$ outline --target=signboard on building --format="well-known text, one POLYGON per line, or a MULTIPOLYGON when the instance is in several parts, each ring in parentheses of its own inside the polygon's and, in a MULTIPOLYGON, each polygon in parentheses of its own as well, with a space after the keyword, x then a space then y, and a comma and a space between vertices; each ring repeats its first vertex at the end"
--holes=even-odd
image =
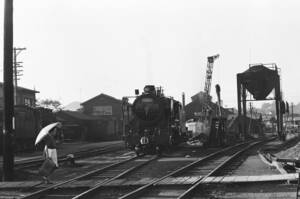
POLYGON ((93 109, 93 115, 97 116, 112 115, 112 106, 94 106, 93 109))
POLYGON ((194 112, 194 116, 198 117, 202 117, 205 116, 203 112, 194 112))

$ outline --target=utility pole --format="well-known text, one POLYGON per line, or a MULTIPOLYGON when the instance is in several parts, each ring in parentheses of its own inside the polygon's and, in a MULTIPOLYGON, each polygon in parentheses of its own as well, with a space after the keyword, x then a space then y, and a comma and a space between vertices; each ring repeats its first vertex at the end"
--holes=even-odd
POLYGON ((3 55, 4 63, 3 77, 4 83, 3 91, 4 97, 4 107, 3 116, 4 120, 3 125, 3 181, 13 181, 14 165, 14 161, 13 142, 13 119, 14 109, 13 86, 13 0, 5 0, 4 9, 4 57, 3 55))
POLYGON ((185 94, 183 91, 182 96, 182 109, 185 115, 185 94))
POLYGON ((25 48, 13 48, 13 53, 14 63, 13 61, 14 69, 14 104, 16 105, 18 104, 17 97, 17 87, 18 76, 22 76, 23 75, 19 73, 23 71, 17 69, 23 66, 19 64, 22 64, 22 62, 17 62, 17 57, 21 52, 22 51, 27 49, 25 48))
POLYGON ((253 109, 251 101, 249 104, 250 106, 250 117, 252 121, 253 115, 253 109))
POLYGON ((185 104, 185 94, 183 91, 182 96, 182 121, 181 121, 183 125, 182 126, 182 131, 185 132, 186 132, 185 126, 186 120, 185 104))
POLYGON ((294 105, 295 104, 291 103, 291 110, 292 122, 293 126, 294 124, 294 114, 293 109, 294 105))

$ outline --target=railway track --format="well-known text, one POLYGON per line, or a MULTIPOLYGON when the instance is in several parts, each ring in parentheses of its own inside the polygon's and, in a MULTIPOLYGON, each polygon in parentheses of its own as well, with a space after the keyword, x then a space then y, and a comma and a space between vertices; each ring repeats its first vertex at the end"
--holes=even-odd
MULTIPOLYGON (((121 199, 142 198, 144 199, 149 198, 179 198, 177 199, 189 198, 193 195, 194 191, 210 176, 212 176, 219 171, 226 165, 227 165, 244 152, 250 148, 260 143, 261 142, 256 142, 252 143, 245 143, 226 148, 220 151, 214 153, 198 160, 187 165, 175 171, 137 189, 119 198, 121 199), (175 183, 175 184, 169 183, 178 180, 190 179, 192 177, 197 179, 191 184, 185 183, 179 184, 175 183)), ((78 197, 75 199, 82 198, 84 197, 78 197)))
MULTIPOLYGON (((103 147, 95 149, 85 150, 77 152, 72 153, 74 156, 74 160, 79 159, 91 157, 107 153, 112 152, 119 150, 119 149, 117 146, 120 144, 113 144, 109 146, 111 147, 103 147)), ((17 161, 15 163, 15 168, 16 170, 21 169, 25 169, 35 167, 40 167, 44 160, 42 157, 37 157, 39 158, 33 158, 29 160, 25 160, 17 161)), ((60 163, 69 161, 70 159, 68 156, 68 154, 64 154, 64 155, 58 157, 58 162, 60 163)))
MULTIPOLYGON (((208 177, 218 175, 223 168, 230 166, 235 159, 252 147, 262 142, 262 141, 258 142, 250 142, 238 144, 221 150, 190 163, 158 179, 153 179, 150 183, 142 185, 136 185, 132 187, 118 186, 115 188, 122 190, 122 194, 118 193, 112 193, 110 198, 116 198, 121 195, 120 199, 137 198, 191 198, 195 190, 199 188, 205 181, 208 177), (195 180, 191 183, 174 183, 172 182, 191 178, 195 180)), ((159 157, 153 156, 150 157, 134 157, 90 172, 72 179, 51 186, 23 197, 24 199, 49 198, 70 198, 74 199, 91 198, 99 198, 98 196, 104 193, 110 187, 110 183, 130 179, 129 176, 136 175, 135 171, 159 157)))
POLYGON ((112 181, 116 179, 121 178, 136 170, 145 165, 158 158, 158 156, 142 157, 135 157, 130 158, 123 161, 106 166, 106 167, 94 170, 88 173, 66 181, 59 183, 35 192, 21 198, 26 199, 49 198, 73 198, 81 195, 86 193, 86 191, 91 192, 98 189, 103 185, 112 181))

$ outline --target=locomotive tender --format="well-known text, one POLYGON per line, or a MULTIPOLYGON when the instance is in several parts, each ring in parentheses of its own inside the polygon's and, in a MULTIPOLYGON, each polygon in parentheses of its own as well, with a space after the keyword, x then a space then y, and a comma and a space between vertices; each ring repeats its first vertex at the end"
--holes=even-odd
POLYGON ((130 107, 131 109, 132 115, 125 127, 125 142, 128 147, 135 151, 138 155, 142 153, 146 154, 151 153, 159 153, 163 150, 171 146, 177 145, 185 139, 185 133, 181 130, 185 128, 182 120, 183 112, 181 103, 175 100, 171 97, 167 97, 164 95, 161 87, 156 88, 152 85, 147 85, 144 87, 144 91, 140 96, 136 89, 136 98, 130 107))

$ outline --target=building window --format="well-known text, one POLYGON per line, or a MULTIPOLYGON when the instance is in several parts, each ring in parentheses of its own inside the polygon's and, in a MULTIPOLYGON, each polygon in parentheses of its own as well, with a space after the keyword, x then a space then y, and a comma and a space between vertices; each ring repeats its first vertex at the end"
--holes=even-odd
POLYGON ((94 106, 93 109, 93 115, 98 116, 108 115, 112 115, 112 106, 94 106))
POLYGON ((32 106, 32 99, 28 98, 24 98, 24 104, 28 106, 32 106))

